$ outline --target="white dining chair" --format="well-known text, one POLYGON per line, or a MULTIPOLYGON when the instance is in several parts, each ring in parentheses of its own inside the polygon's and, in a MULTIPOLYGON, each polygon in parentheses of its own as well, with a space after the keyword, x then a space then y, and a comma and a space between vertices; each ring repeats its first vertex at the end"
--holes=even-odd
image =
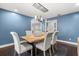
POLYGON ((51 56, 51 43, 52 37, 52 33, 47 33, 45 37, 44 41, 40 42, 36 44, 36 48, 41 49, 39 50, 43 51, 44 57, 46 53, 45 53, 49 48, 49 52, 51 56))
MULTIPOLYGON (((16 52, 17 52, 19 56, 23 53, 29 51, 27 50, 31 50, 31 56, 32 54, 32 46, 31 45, 26 43, 26 42, 23 44, 20 43, 20 39, 17 33, 15 32, 10 32, 11 36, 12 35, 14 42, 14 48, 16 52)), ((15 54, 15 53, 14 52, 14 54, 15 54)))
MULTIPOLYGON (((52 35, 52 38, 51 43, 53 54, 55 52, 54 49, 54 45, 56 44, 57 36, 57 35, 59 31, 54 31, 52 35)), ((55 48, 56 48, 56 47, 55 46, 55 48)))

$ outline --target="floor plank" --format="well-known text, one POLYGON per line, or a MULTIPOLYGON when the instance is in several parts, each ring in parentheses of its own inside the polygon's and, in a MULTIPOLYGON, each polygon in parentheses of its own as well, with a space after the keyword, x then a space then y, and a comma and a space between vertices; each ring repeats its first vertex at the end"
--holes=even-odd
MULTIPOLYGON (((66 44, 59 42, 57 42, 57 46, 56 44, 57 50, 56 49, 54 54, 51 55, 56 56, 77 56, 77 47, 71 46, 73 45, 66 44)), ((13 56, 14 54, 14 46, 8 46, 10 47, 0 48, 0 56, 13 56)), ((37 56, 43 56, 43 55, 42 51, 38 50, 37 56)), ((30 52, 28 50, 28 54, 27 52, 26 56, 30 56, 30 52)), ((46 53, 47 56, 49 56, 48 50, 46 53)), ((22 54, 22 56, 26 55, 24 54, 26 53, 22 54)), ((16 53, 16 55, 17 55, 17 54, 16 53)))

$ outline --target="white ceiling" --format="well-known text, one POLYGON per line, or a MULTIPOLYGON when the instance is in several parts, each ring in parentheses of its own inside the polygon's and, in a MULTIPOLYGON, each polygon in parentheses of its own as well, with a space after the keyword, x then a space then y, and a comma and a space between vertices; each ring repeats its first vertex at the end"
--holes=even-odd
POLYGON ((32 3, 0 3, 0 8, 6 9, 11 11, 15 11, 13 10, 16 9, 19 11, 16 13, 20 13, 28 16, 34 17, 35 15, 39 15, 43 17, 49 18, 57 16, 59 14, 63 15, 66 14, 79 11, 79 6, 76 6, 75 3, 40 3, 49 10, 47 11, 49 12, 44 13, 37 9, 32 6, 34 4, 32 3))

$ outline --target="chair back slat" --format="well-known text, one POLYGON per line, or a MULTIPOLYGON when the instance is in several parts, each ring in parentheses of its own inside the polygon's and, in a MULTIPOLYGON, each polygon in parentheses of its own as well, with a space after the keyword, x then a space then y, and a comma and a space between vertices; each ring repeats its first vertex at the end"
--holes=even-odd
POLYGON ((44 48, 47 50, 49 47, 50 49, 52 37, 52 33, 48 33, 47 32, 46 37, 44 41, 44 48))

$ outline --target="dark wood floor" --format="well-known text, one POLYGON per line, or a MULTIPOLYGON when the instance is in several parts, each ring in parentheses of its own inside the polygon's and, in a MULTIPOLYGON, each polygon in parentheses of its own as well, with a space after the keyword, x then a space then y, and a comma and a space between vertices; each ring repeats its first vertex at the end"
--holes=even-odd
MULTIPOLYGON (((56 56, 77 56, 77 47, 68 44, 62 43, 61 42, 57 42, 56 47, 57 47, 57 49, 53 55, 53 57, 55 54, 56 56)), ((13 46, 9 46, 9 47, 2 48, 0 49, 0 56, 13 56, 14 48, 13 46)), ((42 56, 42 54, 39 54, 39 56, 42 56)), ((30 55, 28 52, 27 56, 30 55)), ((39 50, 38 50, 39 51, 39 50)), ((39 53, 40 53, 40 52, 39 53)), ((48 52, 47 52, 48 53, 48 52)), ((48 54, 47 55, 48 55, 48 54)))
POLYGON ((57 47, 61 46, 67 49, 67 54, 65 55, 70 56, 77 56, 77 46, 70 45, 65 43, 57 42, 57 47))

